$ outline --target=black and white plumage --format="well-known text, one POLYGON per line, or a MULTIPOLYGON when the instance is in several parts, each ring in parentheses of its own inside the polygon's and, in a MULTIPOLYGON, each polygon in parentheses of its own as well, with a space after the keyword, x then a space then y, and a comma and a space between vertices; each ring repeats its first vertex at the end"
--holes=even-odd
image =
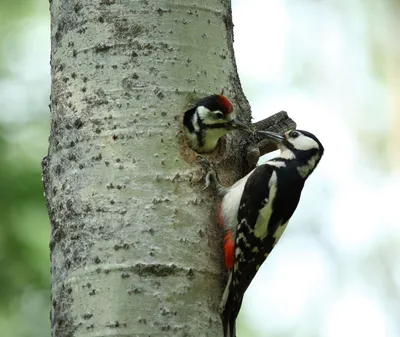
POLYGON ((309 132, 298 130, 293 130, 283 135, 262 131, 268 138, 276 142, 281 152, 279 156, 257 167, 246 176, 229 188, 224 188, 216 181, 215 171, 213 177, 220 194, 224 195, 220 210, 220 215, 225 225, 235 231, 234 238, 235 246, 233 267, 230 273, 229 279, 221 301, 221 314, 225 337, 236 337, 235 322, 240 309, 244 294, 261 265, 268 256, 283 233, 298 204, 305 181, 315 168, 323 155, 324 149, 319 140, 309 132))
POLYGON ((192 108, 185 112, 183 121, 184 129, 190 148, 199 153, 204 153, 213 151, 216 147, 219 139, 223 136, 237 129, 248 129, 248 127, 242 123, 234 119, 233 114, 233 105, 224 95, 211 95, 202 99, 192 108))

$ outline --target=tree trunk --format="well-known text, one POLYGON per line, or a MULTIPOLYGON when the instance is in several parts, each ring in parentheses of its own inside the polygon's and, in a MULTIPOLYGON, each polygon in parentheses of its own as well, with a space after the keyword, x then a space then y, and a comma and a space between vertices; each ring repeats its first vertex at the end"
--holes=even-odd
MULTIPOLYGON (((87 0, 52 0, 50 5, 52 22, 51 70, 52 74, 51 109, 51 129, 49 153, 43 162, 43 178, 49 216, 51 221, 52 303, 51 318, 52 336, 222 336, 222 330, 218 310, 222 287, 221 235, 215 221, 216 200, 211 193, 202 191, 202 172, 192 151, 186 149, 181 134, 182 114, 195 99, 225 90, 243 119, 250 122, 250 109, 241 89, 236 70, 232 45, 232 26, 230 0, 207 0, 195 3, 184 0, 167 1, 87 0)), ((229 159, 235 169, 223 175, 224 180, 231 183, 243 173, 242 154, 222 150, 219 157, 229 159)), ((245 148, 248 140, 237 138, 235 143, 245 148)))

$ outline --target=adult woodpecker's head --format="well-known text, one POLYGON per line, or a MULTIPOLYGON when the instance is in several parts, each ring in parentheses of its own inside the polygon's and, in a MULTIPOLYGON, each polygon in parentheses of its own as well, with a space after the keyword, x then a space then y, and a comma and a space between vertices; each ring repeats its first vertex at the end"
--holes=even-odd
POLYGON ((317 137, 309 132, 301 130, 292 130, 282 134, 266 131, 258 131, 258 132, 277 144, 278 147, 281 151, 280 158, 287 160, 294 160, 297 162, 299 174, 305 178, 311 174, 319 162, 324 152, 324 148, 320 141, 317 138, 317 137))
POLYGON ((202 99, 192 108, 185 112, 183 121, 186 137, 187 137, 189 146, 195 151, 201 153, 210 152, 214 150, 217 145, 219 138, 234 130, 249 129, 246 125, 234 119, 233 112, 233 105, 224 95, 211 95, 202 99))

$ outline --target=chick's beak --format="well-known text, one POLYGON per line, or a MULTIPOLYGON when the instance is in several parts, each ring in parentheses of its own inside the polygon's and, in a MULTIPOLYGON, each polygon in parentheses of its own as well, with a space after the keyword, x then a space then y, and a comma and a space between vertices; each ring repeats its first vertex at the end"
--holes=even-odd
POLYGON ((243 123, 235 119, 233 119, 227 124, 227 128, 230 130, 249 130, 249 127, 243 123))
POLYGON ((280 134, 268 131, 259 131, 257 132, 263 135, 267 137, 266 138, 276 143, 282 143, 286 138, 285 136, 280 134))

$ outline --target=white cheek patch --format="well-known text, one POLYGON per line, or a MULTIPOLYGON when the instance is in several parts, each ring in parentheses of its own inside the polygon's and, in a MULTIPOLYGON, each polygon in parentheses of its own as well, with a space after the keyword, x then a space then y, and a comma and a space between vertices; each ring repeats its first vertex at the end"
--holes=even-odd
POLYGON ((195 131, 197 132, 201 129, 200 128, 198 124, 198 118, 197 114, 194 114, 192 118, 192 124, 193 126, 195 131))
POLYGON ((307 137, 301 134, 301 135, 296 138, 290 138, 289 141, 292 145, 293 143, 294 148, 298 150, 305 150, 318 149, 319 147, 318 143, 313 139, 309 137, 307 137))
POLYGON ((203 120, 210 112, 211 111, 203 106, 199 106, 198 108, 197 106, 197 112, 201 120, 203 120))

